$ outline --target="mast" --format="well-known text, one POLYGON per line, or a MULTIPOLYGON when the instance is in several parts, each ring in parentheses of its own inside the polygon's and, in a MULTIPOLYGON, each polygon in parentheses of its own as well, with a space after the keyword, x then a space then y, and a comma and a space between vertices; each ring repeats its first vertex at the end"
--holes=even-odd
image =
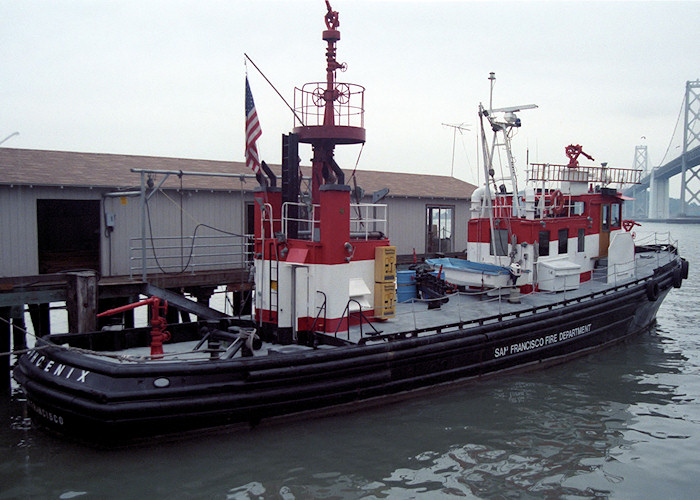
POLYGON ((325 82, 308 83, 303 85, 301 89, 295 87, 295 110, 301 119, 295 119, 294 133, 298 135, 301 143, 311 144, 313 149, 312 168, 312 202, 317 205, 320 200, 319 192, 322 186, 328 184, 345 185, 345 175, 334 159, 334 147, 339 144, 356 144, 365 142, 364 115, 364 87, 355 84, 341 83, 336 80, 336 70, 344 71, 347 67, 345 63, 339 63, 336 58, 336 45, 340 38, 338 11, 333 10, 328 0, 326 0, 327 11, 324 17, 326 28, 321 35, 326 44, 326 75, 325 82))
MULTIPOLYGON (((493 90, 496 78, 495 73, 491 72, 488 78, 490 82, 489 109, 485 110, 483 105, 479 104, 479 114, 481 122, 481 129, 483 153, 484 157, 485 187, 486 200, 489 207, 492 207, 492 195, 489 183, 489 176, 494 185, 494 198, 498 193, 493 165, 496 147, 499 146, 505 149, 512 188, 512 217, 520 217, 521 213, 516 169, 511 147, 511 136, 514 129, 521 127, 521 122, 515 113, 527 109, 535 109, 538 105, 531 104, 493 109, 493 90), (490 153, 489 154, 483 120, 485 116, 491 127, 493 134, 490 153), (498 141, 499 132, 502 137, 502 143, 498 141)), ((493 210, 489 209, 489 216, 491 235, 492 245, 496 245, 494 226, 493 210)))

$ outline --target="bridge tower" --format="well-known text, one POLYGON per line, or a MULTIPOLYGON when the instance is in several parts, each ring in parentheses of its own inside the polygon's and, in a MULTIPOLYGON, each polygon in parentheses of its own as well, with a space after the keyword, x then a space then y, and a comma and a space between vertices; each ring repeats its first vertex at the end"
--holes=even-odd
MULTIPOLYGON (((644 218, 648 216, 648 212, 647 208, 649 204, 648 195, 648 190, 636 190, 631 206, 626 204, 623 210, 627 210, 631 208, 631 213, 627 212, 625 216, 629 218, 644 218)), ((648 171, 648 151, 646 145, 639 145, 635 147, 635 152, 633 166, 633 170, 641 170, 641 178, 647 177, 648 171)))
POLYGON ((686 216, 688 205, 694 201, 700 203, 700 165, 693 168, 688 167, 687 162, 687 152, 700 144, 700 80, 686 82, 684 116, 683 147, 681 169, 682 178, 681 183, 681 216, 686 216))
POLYGON ((648 195, 649 199, 648 208, 648 219, 667 219, 670 217, 669 196, 669 177, 660 176, 658 167, 651 170, 648 195))
POLYGON ((643 176, 647 175, 648 165, 648 150, 646 145, 639 145, 635 147, 635 151, 634 164, 633 169, 638 169, 642 171, 641 174, 643 176))

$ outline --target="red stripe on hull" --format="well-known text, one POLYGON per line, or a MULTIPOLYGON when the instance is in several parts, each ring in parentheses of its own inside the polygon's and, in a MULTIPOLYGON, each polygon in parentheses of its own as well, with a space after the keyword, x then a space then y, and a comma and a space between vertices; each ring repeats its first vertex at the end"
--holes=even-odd
MULTIPOLYGON (((327 319, 319 318, 316 322, 314 330, 326 333, 343 332, 347 332, 348 328, 348 317, 327 319)), ((361 321, 369 320, 374 322, 374 310, 363 310, 362 313, 364 317, 363 319, 358 311, 350 314, 350 326, 359 325, 361 321)), ((307 317, 298 319, 298 330, 311 330, 314 320, 314 318, 307 317)))
MULTIPOLYGON (((312 330, 326 333, 343 332, 347 332, 348 328, 348 321, 347 317, 326 319, 322 318, 305 317, 297 319, 297 331, 310 331, 312 330)), ((362 310, 363 319, 358 311, 350 314, 350 326, 359 325, 361 321, 377 321, 374 317, 374 310, 362 310)), ((255 317, 256 321, 260 321, 262 315, 262 322, 277 325, 276 312, 267 310, 257 310, 255 317)))

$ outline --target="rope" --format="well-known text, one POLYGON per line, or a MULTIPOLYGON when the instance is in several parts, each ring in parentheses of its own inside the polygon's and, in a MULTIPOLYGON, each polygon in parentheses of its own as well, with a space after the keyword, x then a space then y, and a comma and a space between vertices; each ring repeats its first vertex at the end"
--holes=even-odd
POLYGON ((14 350, 7 352, 0 352, 0 357, 15 355, 19 356, 20 355, 25 354, 29 352, 41 350, 51 346, 45 345, 47 346, 39 346, 34 348, 30 348, 19 350, 14 350))

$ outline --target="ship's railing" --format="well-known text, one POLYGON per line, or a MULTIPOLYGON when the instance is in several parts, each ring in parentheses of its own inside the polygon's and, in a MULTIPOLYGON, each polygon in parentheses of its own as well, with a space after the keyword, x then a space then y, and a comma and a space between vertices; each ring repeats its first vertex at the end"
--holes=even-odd
MULTIPOLYGON (((492 199, 492 205, 494 217, 501 218, 508 218, 513 216, 513 210, 512 195, 507 195, 495 194, 492 199)), ((488 202, 484 205, 488 207, 488 202)))
POLYGON ((641 180, 642 171, 637 169, 628 169, 613 167, 584 166, 570 167, 568 165, 531 163, 527 171, 529 181, 566 182, 582 182, 605 185, 610 184, 626 185, 627 184, 640 184, 641 180))
POLYGON ((372 234, 379 232, 383 235, 387 234, 387 204, 351 204, 350 232, 353 238, 369 240, 372 234))
POLYGON ((680 258, 677 251, 677 242, 671 239, 669 234, 651 234, 642 241, 642 246, 648 247, 648 257, 610 266, 597 268, 606 277, 602 282, 585 289, 550 291, 535 291, 520 294, 521 305, 511 304, 508 300, 512 286, 490 289, 488 296, 482 291, 456 292, 445 296, 452 299, 446 304, 440 305, 446 317, 456 317, 459 321, 438 325, 431 324, 430 313, 425 304, 435 301, 442 301, 444 297, 429 299, 412 298, 405 303, 409 308, 401 313, 397 307, 396 316, 410 324, 412 316, 413 329, 395 333, 389 333, 372 336, 363 336, 358 343, 381 342, 413 337, 439 334, 459 331, 469 328, 497 323, 585 302, 607 296, 642 285, 647 285, 655 281, 666 286, 673 285, 672 278, 659 278, 658 271, 666 271, 678 265, 680 258), (472 300, 479 300, 480 304, 491 303, 495 312, 492 316, 473 319, 474 315, 469 311, 474 308, 472 300), (528 298, 539 296, 557 297, 560 299, 537 305, 537 299, 529 303, 528 298), (634 275, 630 277, 628 268, 630 264, 634 267, 634 275), (470 300, 458 300, 461 296, 470 300))
POLYGON ((349 299, 333 334, 333 335, 337 340, 340 327, 345 320, 347 329, 343 330, 347 332, 347 340, 350 341, 351 319, 359 320, 360 338, 364 338, 365 336, 363 332, 363 323, 369 326, 372 331, 371 335, 378 335, 382 333, 375 328, 371 321, 367 317, 362 310, 362 306, 356 299, 349 299), (353 302, 356 306, 356 311, 352 306, 353 302))
MULTIPOLYGON (((557 213, 554 212, 554 194, 557 190, 552 190, 546 193, 536 192, 535 196, 535 200, 531 206, 537 219, 543 218, 567 216, 568 217, 583 215, 585 206, 583 201, 573 199, 572 195, 568 193, 562 194, 562 200, 561 211, 557 213)), ((509 218, 514 216, 513 193, 508 193, 504 194, 500 193, 491 194, 492 197, 491 204, 485 198, 477 209, 471 208, 472 212, 484 213, 484 216, 488 217, 489 210, 492 210, 493 216, 497 218, 509 218)), ((520 216, 525 216, 528 207, 528 203, 523 195, 518 197, 519 204, 520 216)), ((612 223, 612 228, 620 228, 620 222, 618 219, 617 223, 612 223)), ((476 216, 472 213, 472 218, 479 218, 481 215, 476 216)))
POLYGON ((289 235, 290 226, 296 223, 297 235, 297 239, 318 240, 318 231, 319 221, 316 217, 316 211, 321 207, 318 205, 308 205, 304 203, 288 202, 284 202, 282 208, 282 231, 285 236, 289 235), (292 216, 293 209, 296 209, 296 216, 292 216))
POLYGON ((247 268, 252 260, 253 235, 206 235, 151 237, 147 239, 144 250, 141 238, 130 238, 129 243, 129 277, 133 278, 145 269, 147 274, 173 274, 194 273, 198 271, 238 268, 247 268), (146 259, 145 266, 143 260, 143 254, 146 259))
MULTIPOLYGON (((386 236, 387 226, 387 204, 350 204, 350 235, 356 239, 370 239, 378 233, 386 236)), ((308 205, 303 203, 285 202, 282 208, 282 232, 288 237, 292 223, 297 223, 297 239, 319 240, 318 230, 320 225, 320 205, 308 205), (296 208, 296 216, 292 215, 294 211, 296 208)))
POLYGON ((276 224, 281 221, 274 219, 272 205, 269 203, 264 203, 261 208, 260 227, 260 233, 263 244, 264 245, 265 240, 270 239, 274 237, 274 229, 276 224))
POLYGON ((356 84, 335 82, 330 96, 326 90, 327 82, 313 82, 304 84, 301 89, 295 88, 294 96, 295 126, 319 126, 324 125, 325 108, 327 99, 333 99, 333 126, 348 126, 364 128, 364 87, 356 84))

